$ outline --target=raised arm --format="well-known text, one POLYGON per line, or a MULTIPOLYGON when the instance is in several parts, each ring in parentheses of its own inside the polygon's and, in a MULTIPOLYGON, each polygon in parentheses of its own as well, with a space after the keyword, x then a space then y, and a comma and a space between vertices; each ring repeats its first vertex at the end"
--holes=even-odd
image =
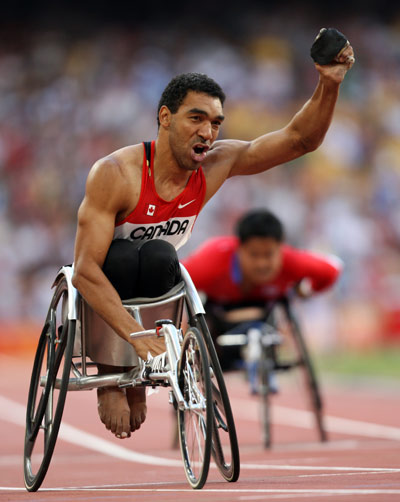
MULTIPOLYGON (((127 185, 123 171, 114 159, 106 159, 98 162, 92 169, 88 177, 85 196, 78 213, 78 225, 75 246, 75 254, 73 284, 89 304, 114 330, 117 334, 133 345, 140 357, 146 359, 149 350, 154 353, 160 351, 153 347, 153 340, 143 339, 131 341, 129 334, 143 329, 124 308, 117 292, 103 272, 102 267, 114 234, 115 221, 119 213, 123 212, 133 202, 128 200, 127 185)), ((159 350, 165 350, 162 345, 159 350)))
POLYGON ((221 149, 225 149, 226 155, 229 151, 233 159, 229 176, 255 174, 266 170, 277 165, 287 162, 316 149, 322 142, 331 123, 341 83, 354 62, 352 47, 349 45, 340 56, 337 63, 321 66, 317 64, 315 65, 319 73, 319 82, 312 97, 283 129, 264 135, 250 142, 222 141, 221 149))

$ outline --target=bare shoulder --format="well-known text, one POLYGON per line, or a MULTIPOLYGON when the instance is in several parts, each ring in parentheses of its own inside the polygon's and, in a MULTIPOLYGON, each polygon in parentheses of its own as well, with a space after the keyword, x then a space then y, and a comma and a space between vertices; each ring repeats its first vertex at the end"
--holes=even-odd
POLYGON ((143 159, 143 149, 141 145, 135 145, 122 148, 98 160, 93 166, 89 174, 89 179, 109 179, 115 178, 115 181, 134 178, 139 174, 140 176, 143 159))
POLYGON ((95 205, 100 205, 105 208, 112 208, 117 213, 125 213, 131 209, 132 205, 136 205, 136 198, 140 193, 141 178, 143 157, 143 149, 142 145, 135 145, 122 148, 96 161, 89 173, 86 186, 86 193, 85 198, 90 200, 95 205))
POLYGON ((128 175, 132 172, 136 173, 141 170, 143 162, 144 150, 142 144, 137 144, 124 147, 112 153, 110 156, 114 161, 118 163, 124 174, 128 175))
POLYGON ((217 163, 217 164, 224 163, 234 163, 235 158, 245 149, 249 146, 250 142, 233 139, 226 139, 224 140, 216 141, 213 145, 208 155, 207 156, 207 160, 210 160, 212 164, 217 163))
POLYGON ((246 149, 249 143, 244 141, 234 140, 222 140, 215 142, 209 152, 203 165, 203 169, 205 176, 207 185, 205 203, 212 197, 231 174, 232 169, 241 153, 246 149))

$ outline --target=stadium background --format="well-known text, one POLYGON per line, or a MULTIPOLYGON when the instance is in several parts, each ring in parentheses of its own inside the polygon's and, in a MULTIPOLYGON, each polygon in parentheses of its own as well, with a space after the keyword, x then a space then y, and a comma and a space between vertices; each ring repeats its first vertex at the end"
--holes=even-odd
POLYGON ((156 108, 160 94, 172 75, 192 70, 207 73, 221 84, 227 95, 222 138, 248 139, 283 126, 310 96, 318 79, 309 54, 311 43, 322 26, 335 26, 347 35, 356 51, 356 64, 344 82, 332 125, 322 146, 312 154, 258 176, 231 179, 204 210, 196 223, 192 238, 179 254, 183 257, 209 236, 231 232, 236 218, 249 208, 269 207, 284 220, 288 242, 304 248, 336 254, 346 263, 343 275, 335 290, 303 304, 302 313, 311 344, 320 352, 376 351, 377 347, 399 347, 400 337, 400 67, 400 7, 391 1, 331 3, 259 2, 239 2, 204 4, 177 2, 165 4, 102 2, 3 2, 0 23, 0 349, 15 350, 31 343, 47 309, 51 294, 50 285, 60 264, 72 262, 77 209, 82 198, 87 172, 96 159, 122 146, 156 137, 156 108))

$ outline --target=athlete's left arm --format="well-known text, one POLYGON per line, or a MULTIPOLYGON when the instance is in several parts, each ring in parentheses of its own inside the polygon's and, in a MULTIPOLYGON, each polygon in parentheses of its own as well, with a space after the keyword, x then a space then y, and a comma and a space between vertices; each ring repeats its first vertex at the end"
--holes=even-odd
POLYGON ((230 140, 222 141, 225 152, 229 152, 234 161, 231 165, 229 176, 254 174, 262 172, 277 165, 287 162, 316 149, 322 142, 331 123, 341 83, 354 62, 352 47, 349 45, 339 58, 337 63, 321 66, 317 64, 315 66, 319 73, 319 82, 312 97, 294 117, 287 126, 280 130, 263 135, 250 142, 246 142, 230 140))
MULTIPOLYGON (((303 296, 308 296, 314 292, 321 292, 333 286, 339 277, 343 269, 343 263, 341 259, 336 256, 332 255, 323 254, 287 247, 285 259, 285 263, 289 271, 293 272, 299 285, 308 286, 304 289, 309 289, 308 294, 303 294, 303 296)), ((302 293, 301 289, 299 292, 302 293)))

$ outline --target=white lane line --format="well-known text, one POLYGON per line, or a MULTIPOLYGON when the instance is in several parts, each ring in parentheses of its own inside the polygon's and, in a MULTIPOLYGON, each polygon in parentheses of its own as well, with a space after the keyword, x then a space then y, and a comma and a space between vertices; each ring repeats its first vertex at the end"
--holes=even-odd
MULTIPOLYGON (((400 428, 368 422, 326 415, 324 416, 327 431, 331 432, 361 436, 395 440, 400 441, 400 428)), ((315 423, 314 414, 310 411, 291 408, 278 405, 272 405, 272 422, 278 424, 291 426, 301 428, 311 429, 315 428, 315 423)), ((245 419, 259 422, 259 403, 247 400, 234 400, 234 416, 245 419)))
MULTIPOLYGON (((265 495, 255 495, 253 496, 246 495, 239 497, 238 500, 243 500, 247 502, 250 501, 254 501, 256 500, 265 502, 265 495)), ((292 498, 292 494, 275 494, 273 495, 269 494, 268 498, 268 502, 270 500, 282 500, 292 498)), ((309 494, 296 494, 296 500, 302 498, 309 498, 309 494)), ((335 494, 337 495, 324 494, 323 496, 333 496, 337 497, 339 495, 335 494)))
POLYGON ((352 476, 356 475, 360 476, 365 475, 379 474, 386 473, 386 474, 395 473, 397 474, 398 470, 376 471, 372 471, 372 470, 368 472, 349 472, 337 474, 335 473, 333 474, 329 473, 319 474, 315 474, 299 475, 296 477, 301 478, 321 477, 348 476, 352 476))
POLYGON ((326 422, 328 431, 365 436, 370 437, 387 439, 400 441, 400 428, 388 426, 367 422, 331 416, 326 416, 326 422))
MULTIPOLYGON (((103 463, 109 462, 109 459, 105 457, 100 457, 96 452, 85 454, 80 454, 72 458, 71 459, 71 455, 66 454, 64 455, 58 451, 57 456, 57 463, 60 464, 64 463, 69 465, 78 464, 93 462, 100 463, 102 458, 103 463)), ((20 454, 8 455, 0 455, 0 469, 3 467, 8 467, 21 466, 21 452, 20 454)), ((37 454, 33 454, 32 457, 33 462, 37 465, 37 464, 43 457, 43 455, 37 454)))
MULTIPOLYGON (((374 494, 385 495, 400 495, 400 489, 258 489, 254 488, 244 489, 233 488, 222 488, 212 489, 204 488, 196 492, 196 495, 211 493, 245 493, 288 494, 328 495, 370 495, 374 494)), ((73 491, 82 492, 129 492, 133 493, 137 492, 174 493, 194 493, 192 488, 104 488, 100 487, 96 488, 90 488, 65 487, 61 488, 41 488, 40 492, 69 492, 73 491)), ((0 487, 0 491, 10 490, 11 491, 25 491, 25 488, 9 487, 0 487)))
MULTIPOLYGON (((87 432, 82 431, 77 428, 62 421, 58 437, 70 443, 96 451, 117 458, 132 462, 154 465, 172 467, 178 467, 182 468, 182 460, 169 459, 157 457, 133 451, 87 432)), ((5 420, 14 424, 16 423, 25 427, 25 422, 26 408, 20 404, 0 395, 0 408, 2 411, 0 420, 5 420)))
POLYGON ((61 423, 59 437, 64 440, 77 445, 86 447, 92 450, 107 454, 113 457, 138 463, 159 466, 178 467, 182 468, 182 460, 168 459, 149 455, 133 451, 115 444, 110 441, 101 438, 92 434, 85 432, 65 423, 61 423))
MULTIPOLYGON (((285 500, 291 499, 293 502, 292 494, 268 494, 268 501, 273 500, 285 500)), ((238 500, 243 500, 247 502, 249 501, 258 500, 265 502, 265 495, 255 495, 251 496, 245 495, 238 498, 238 500)), ((301 499, 299 498, 305 499, 309 499, 309 494, 296 494, 296 500, 301 499)), ((331 494, 326 493, 318 497, 338 497, 338 494, 331 494)), ((346 496, 343 494, 339 496, 346 496)))
MULTIPOLYGON (((117 458, 127 461, 139 463, 169 467, 177 467, 182 468, 182 460, 178 460, 152 456, 130 450, 94 435, 62 422, 59 434, 59 438, 76 445, 117 458)), ((254 470, 282 470, 305 471, 337 471, 346 472, 350 471, 365 472, 400 472, 400 468, 349 467, 290 465, 268 464, 241 464, 241 469, 254 470)), ((22 405, 5 397, 0 395, 0 408, 2 412, 0 416, 0 420, 7 421, 25 427, 25 420, 26 408, 22 405)), ((211 466, 215 467, 212 463, 211 466)))
POLYGON ((400 468, 384 468, 362 467, 327 466, 313 465, 305 466, 307 465, 293 465, 265 464, 241 464, 241 468, 251 470, 281 470, 304 471, 337 471, 346 472, 350 471, 365 472, 382 472, 386 473, 391 472, 400 472, 400 468))

